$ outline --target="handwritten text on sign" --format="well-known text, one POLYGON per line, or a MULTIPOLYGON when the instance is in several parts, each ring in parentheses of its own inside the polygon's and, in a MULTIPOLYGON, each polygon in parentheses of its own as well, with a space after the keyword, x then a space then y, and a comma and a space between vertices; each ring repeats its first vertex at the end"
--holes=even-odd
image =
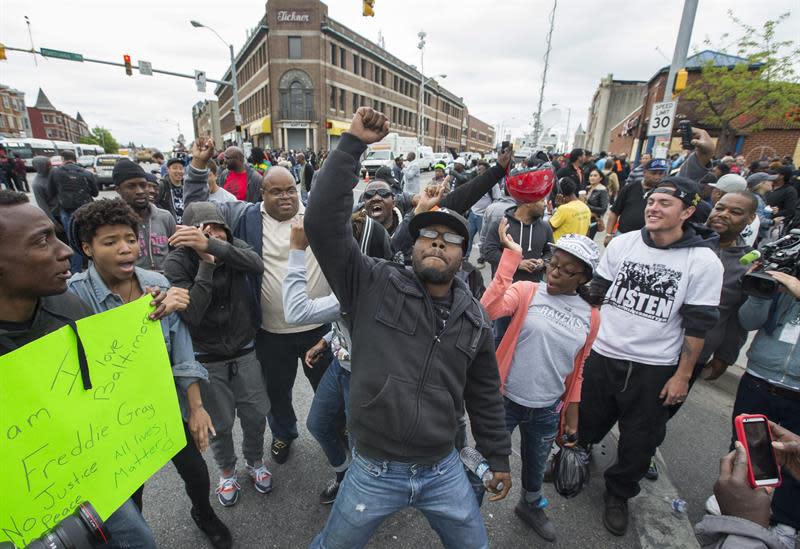
POLYGON ((150 296, 77 322, 89 365, 93 389, 83 390, 78 362, 75 335, 69 327, 65 327, 0 358, 0 469, 4 474, 4 497, 0 499, 0 541, 10 540, 20 546, 37 537, 74 511, 81 502, 89 500, 103 519, 107 519, 146 480, 178 452, 186 444, 175 387, 160 323, 148 320, 150 296))

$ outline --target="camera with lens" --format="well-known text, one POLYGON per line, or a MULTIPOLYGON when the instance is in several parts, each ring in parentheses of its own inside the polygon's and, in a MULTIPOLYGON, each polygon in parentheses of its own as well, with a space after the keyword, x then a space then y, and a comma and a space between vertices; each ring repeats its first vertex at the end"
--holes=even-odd
POLYGON ((770 298, 778 291, 780 284, 765 271, 776 271, 786 273, 796 277, 800 274, 800 233, 800 229, 793 229, 790 233, 773 242, 764 245, 761 249, 762 266, 744 276, 742 288, 746 295, 762 298, 770 298))
MULTIPOLYGON (((104 529, 103 521, 89 502, 83 502, 72 515, 68 516, 39 538, 31 541, 25 549, 92 549, 105 546, 112 536, 104 529)), ((0 549, 16 549, 15 545, 10 542, 0 542, 0 549)))

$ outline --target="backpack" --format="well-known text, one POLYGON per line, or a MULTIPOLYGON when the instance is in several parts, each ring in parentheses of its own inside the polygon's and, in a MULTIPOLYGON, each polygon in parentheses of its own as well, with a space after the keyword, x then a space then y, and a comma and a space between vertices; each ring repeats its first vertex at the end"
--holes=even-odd
POLYGON ((90 189, 89 174, 82 168, 74 164, 67 164, 58 169, 54 174, 55 181, 58 191, 58 199, 60 208, 64 211, 70 212, 75 210, 87 203, 92 202, 92 198, 90 189))

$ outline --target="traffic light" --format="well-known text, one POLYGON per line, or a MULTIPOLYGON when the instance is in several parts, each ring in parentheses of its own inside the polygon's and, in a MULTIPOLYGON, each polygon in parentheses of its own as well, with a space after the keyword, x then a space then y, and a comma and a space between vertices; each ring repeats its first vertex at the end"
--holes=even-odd
POLYGON ((676 75, 673 92, 675 93, 679 93, 685 89, 687 85, 688 79, 688 71, 685 69, 680 69, 676 75))
POLYGON ((123 56, 124 66, 125 64, 125 70, 127 75, 130 76, 133 74, 132 70, 131 57, 127 54, 123 56))
POLYGON ((375 0, 363 0, 363 13, 362 11, 363 16, 369 16, 374 17, 375 13, 374 12, 374 8, 375 0))

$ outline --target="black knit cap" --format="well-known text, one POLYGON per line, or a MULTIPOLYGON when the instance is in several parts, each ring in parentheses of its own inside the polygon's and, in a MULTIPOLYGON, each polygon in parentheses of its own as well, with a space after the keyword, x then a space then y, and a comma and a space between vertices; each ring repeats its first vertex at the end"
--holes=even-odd
POLYGON ((113 168, 112 177, 113 185, 118 186, 128 180, 140 178, 146 179, 146 173, 139 165, 132 161, 127 159, 119 159, 113 168))

